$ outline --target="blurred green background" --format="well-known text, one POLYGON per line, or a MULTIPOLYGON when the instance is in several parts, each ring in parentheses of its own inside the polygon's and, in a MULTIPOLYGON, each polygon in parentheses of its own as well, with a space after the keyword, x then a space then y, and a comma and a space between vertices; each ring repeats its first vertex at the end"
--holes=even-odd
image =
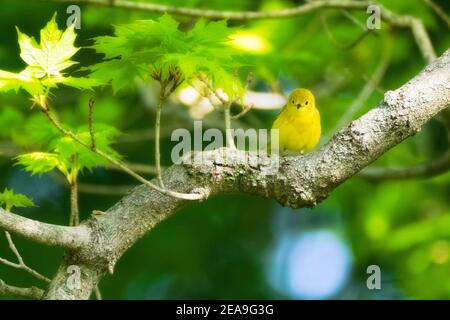
MULTIPOLYGON (((334 191, 329 198, 312 209, 294 210, 282 207, 273 201, 245 195, 226 195, 188 206, 161 224, 132 247, 119 262, 113 275, 106 276, 100 285, 104 298, 111 299, 285 299, 390 299, 450 299, 450 173, 429 179, 372 183, 355 176, 334 191), (382 290, 367 290, 367 267, 374 264, 380 266, 382 274, 382 290)), ((372 92, 348 116, 352 119, 366 112, 382 100, 384 91, 397 88, 426 66, 409 29, 394 29, 386 24, 354 43, 364 31, 366 12, 327 10, 314 12, 288 19, 229 23, 252 37, 256 44, 243 51, 249 64, 246 68, 255 75, 251 90, 287 94, 296 87, 308 87, 315 93, 322 116, 323 144, 334 131, 369 79, 378 77, 379 81, 372 92)), ((34 140, 45 133, 39 112, 30 109, 31 103, 24 92, 0 94, 0 188, 9 187, 32 198, 39 207, 15 211, 31 218, 58 224, 67 224, 69 217, 69 192, 57 173, 32 177, 10 159, 18 152, 35 149, 34 140)), ((129 162, 153 164, 152 133, 156 92, 152 83, 145 87, 147 95, 142 96, 142 83, 114 96, 109 88, 84 93, 68 88, 58 89, 52 100, 64 122, 71 124, 86 124, 88 98, 96 99, 96 120, 117 126, 124 134, 115 147, 129 162)), ((36 1, 0 0, 0 69, 15 71, 23 69, 17 42, 16 25, 25 33, 38 37, 39 31, 57 10, 59 26, 65 26, 67 4, 36 1)), ((432 120, 422 131, 385 154, 375 165, 405 167, 435 159, 448 149, 447 131, 439 121, 432 120)), ((112 25, 131 22, 137 19, 152 19, 160 15, 119 9, 81 6, 81 28, 78 32, 77 46, 90 46, 93 36, 112 34, 112 25)), ((86 217, 94 210, 106 210, 121 198, 122 189, 136 182, 122 173, 103 169, 83 174, 80 183, 113 187, 106 190, 117 194, 97 194, 82 192, 80 196, 81 216, 86 217)), ((422 0, 379 1, 396 13, 415 15, 424 21, 438 55, 450 47, 449 26, 422 0)), ((157 2, 171 5, 226 10, 270 10, 300 5, 302 1, 170 0, 157 2)), ((17 238, 16 243, 28 264, 49 277, 55 273, 63 254, 61 250, 44 247, 17 238)), ((170 133, 174 127, 192 128, 192 118, 186 106, 174 99, 163 109, 163 162, 170 166, 170 133)), ((278 111, 253 110, 232 125, 236 127, 269 128, 278 111)), ((16 286, 43 285, 24 272, 0 265, 0 279, 16 286)), ((100 57, 89 49, 82 49, 75 58, 83 65, 99 62, 100 57)), ((203 118, 205 126, 222 127, 221 113, 210 113, 203 118)), ((14 260, 2 235, 0 239, 0 256, 14 260)), ((186 17, 176 17, 183 28, 189 28, 194 20, 186 17)), ((434 0, 445 12, 450 14, 450 1, 434 0)))

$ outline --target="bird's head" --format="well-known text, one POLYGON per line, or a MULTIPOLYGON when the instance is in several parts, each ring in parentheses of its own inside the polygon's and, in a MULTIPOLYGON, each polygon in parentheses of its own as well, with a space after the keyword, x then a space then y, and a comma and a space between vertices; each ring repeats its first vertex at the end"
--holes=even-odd
POLYGON ((315 107, 315 99, 313 94, 310 90, 302 88, 293 91, 289 97, 287 104, 290 108, 295 108, 300 111, 300 110, 309 111, 314 109, 315 107))

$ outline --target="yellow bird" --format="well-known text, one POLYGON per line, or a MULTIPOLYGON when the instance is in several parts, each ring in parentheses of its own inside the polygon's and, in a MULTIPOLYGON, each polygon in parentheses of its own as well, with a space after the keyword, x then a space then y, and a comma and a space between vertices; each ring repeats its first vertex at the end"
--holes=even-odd
POLYGON ((272 125, 272 129, 279 129, 279 150, 281 154, 302 154, 311 150, 318 144, 321 134, 320 114, 315 105, 315 99, 313 93, 306 89, 301 88, 293 91, 290 96, 286 104, 272 125))

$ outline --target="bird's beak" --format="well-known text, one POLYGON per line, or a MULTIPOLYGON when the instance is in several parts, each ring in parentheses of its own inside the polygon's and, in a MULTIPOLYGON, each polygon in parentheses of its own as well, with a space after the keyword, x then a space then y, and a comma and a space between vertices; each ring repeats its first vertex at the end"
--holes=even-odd
POLYGON ((300 104, 295 105, 297 106, 297 109, 299 109, 303 106, 300 104))

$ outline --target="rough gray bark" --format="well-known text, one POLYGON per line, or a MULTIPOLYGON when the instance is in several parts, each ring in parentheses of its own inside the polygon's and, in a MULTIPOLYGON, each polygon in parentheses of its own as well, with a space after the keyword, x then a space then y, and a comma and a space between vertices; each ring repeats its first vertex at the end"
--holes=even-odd
MULTIPOLYGON (((405 139, 417 133, 425 123, 450 104, 450 50, 401 88, 386 93, 383 101, 376 107, 340 131, 320 150, 306 155, 281 159, 280 168, 276 175, 266 175, 258 164, 261 160, 256 153, 250 153, 226 148, 209 152, 199 152, 191 155, 184 164, 172 166, 163 173, 165 187, 184 193, 199 192, 212 196, 219 193, 240 192, 258 195, 276 200, 283 205, 295 208, 313 206, 327 197, 331 191, 375 160, 382 154, 405 139)), ((99 280, 108 272, 112 272, 117 261, 138 239, 189 201, 171 197, 144 186, 138 186, 106 212, 102 214, 97 213, 77 227, 63 227, 50 225, 0 212, 0 227, 39 242, 67 247, 66 255, 44 298, 49 299, 88 299, 99 280), (81 271, 80 286, 69 285, 72 275, 68 270, 70 266, 76 266, 81 271)))
POLYGON ((84 246, 90 237, 90 230, 84 226, 75 227, 57 226, 40 222, 17 215, 9 213, 2 208, 0 208, 0 228, 4 229, 11 232, 33 241, 48 245, 75 249, 84 246))
POLYGON ((40 299, 44 296, 44 292, 43 290, 36 287, 24 288, 12 286, 5 283, 0 279, 0 295, 16 296, 19 297, 33 299, 40 299))

